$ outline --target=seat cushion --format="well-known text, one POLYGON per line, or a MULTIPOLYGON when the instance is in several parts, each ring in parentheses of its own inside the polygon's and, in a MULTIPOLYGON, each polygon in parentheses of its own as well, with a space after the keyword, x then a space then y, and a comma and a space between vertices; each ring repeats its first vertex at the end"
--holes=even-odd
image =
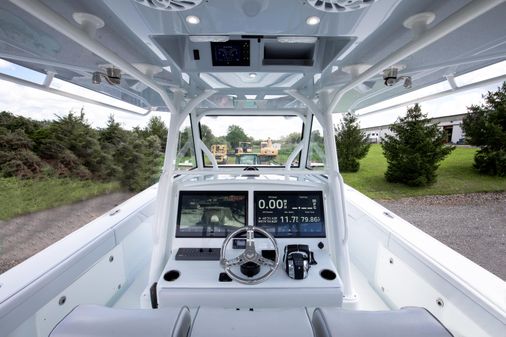
POLYGON ((147 337, 186 337, 190 329, 191 321, 191 317, 188 308, 132 309, 118 309, 94 305, 80 305, 70 312, 51 332, 50 337, 136 337, 140 336, 147 337))
POLYGON ((452 335, 437 319, 424 308, 409 307, 400 310, 384 311, 359 311, 347 310, 336 308, 318 308, 314 311, 312 321, 315 337, 412 337, 451 337, 452 335))
POLYGON ((312 326, 307 312, 305 308, 242 308, 232 309, 205 307, 200 307, 195 317, 191 332, 191 337, 309 337, 313 336, 312 326))

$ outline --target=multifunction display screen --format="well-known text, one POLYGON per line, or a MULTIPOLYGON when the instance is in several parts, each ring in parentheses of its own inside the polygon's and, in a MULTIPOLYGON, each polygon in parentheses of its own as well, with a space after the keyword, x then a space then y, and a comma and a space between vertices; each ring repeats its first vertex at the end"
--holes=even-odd
POLYGON ((324 213, 323 208, 323 199, 321 191, 277 191, 273 192, 259 191, 254 193, 255 211, 255 225, 264 229, 277 237, 325 237, 324 213))
POLYGON ((179 200, 176 229, 176 237, 225 237, 230 233, 244 226, 246 222, 247 199, 247 191, 180 191, 179 200))
POLYGON ((232 40, 225 42, 211 42, 212 58, 212 62, 213 66, 250 66, 250 40, 232 40))

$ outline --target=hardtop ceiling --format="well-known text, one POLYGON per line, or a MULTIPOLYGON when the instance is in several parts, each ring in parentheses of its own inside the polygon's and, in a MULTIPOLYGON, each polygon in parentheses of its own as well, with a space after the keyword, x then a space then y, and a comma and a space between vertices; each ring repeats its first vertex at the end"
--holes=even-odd
MULTIPOLYGON (((128 62, 141 69, 147 65, 153 66, 152 78, 172 95, 182 89, 187 100, 207 89, 214 88, 223 94, 254 95, 261 99, 266 95, 284 94, 285 89, 294 89, 314 100, 322 90, 339 90, 352 79, 347 66, 360 64, 373 65, 412 40, 412 32, 403 26, 404 19, 421 12, 432 12, 436 16, 429 29, 472 1, 460 0, 434 1, 390 0, 364 1, 364 8, 326 12, 311 6, 316 1, 288 0, 216 0, 183 2, 190 9, 174 11, 157 9, 145 5, 156 1, 108 0, 82 1, 75 0, 57 1, 43 0, 44 4, 77 26, 73 13, 90 13, 102 19, 105 25, 97 30, 96 40, 128 62), (222 41, 242 41, 241 49, 230 50, 232 44, 222 41), (319 24, 310 25, 305 21, 314 16, 320 19, 319 24), (199 24, 189 24, 188 15, 199 18, 199 24), (241 62, 230 61, 240 52, 241 62), (297 37, 312 37, 305 40, 297 37)), ((0 6, 0 58, 43 73, 54 72, 56 77, 112 96, 142 107, 164 107, 164 102, 154 90, 125 73, 119 87, 92 84, 92 73, 107 66, 107 62, 8 1, 1 1, 0 6)), ((445 75, 459 75, 506 59, 506 32, 505 28, 506 4, 502 4, 402 61, 399 74, 413 77, 413 85, 409 90, 400 85, 385 88, 381 73, 362 84, 360 90, 352 90, 342 98, 335 112, 345 111, 360 98, 360 103, 353 106, 357 109, 445 80, 445 75)))

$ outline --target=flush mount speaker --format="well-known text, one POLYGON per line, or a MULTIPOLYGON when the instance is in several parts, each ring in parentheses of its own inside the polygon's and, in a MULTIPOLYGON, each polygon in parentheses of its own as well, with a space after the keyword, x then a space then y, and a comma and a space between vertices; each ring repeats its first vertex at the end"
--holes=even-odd
POLYGON ((358 10, 367 7, 377 0, 308 0, 307 2, 313 7, 321 11, 328 12, 345 12, 358 10))
POLYGON ((199 5, 203 0, 136 0, 137 3, 144 5, 148 7, 160 10, 171 11, 183 11, 191 9, 199 5))

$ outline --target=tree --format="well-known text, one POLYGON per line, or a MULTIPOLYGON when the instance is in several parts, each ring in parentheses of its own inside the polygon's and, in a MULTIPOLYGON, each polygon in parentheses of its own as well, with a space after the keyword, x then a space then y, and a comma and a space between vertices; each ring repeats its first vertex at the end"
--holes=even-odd
POLYGON ((444 131, 440 130, 436 124, 431 124, 426 114, 423 114, 419 105, 415 103, 415 106, 407 110, 407 115, 403 118, 399 118, 397 122, 390 127, 394 135, 387 135, 382 141, 382 146, 384 154, 387 160, 388 166, 385 176, 386 180, 390 182, 397 182, 412 186, 423 186, 433 183, 437 177, 436 173, 440 162, 453 151, 454 147, 445 145, 444 142, 446 135, 444 131))
POLYGON ((200 124, 200 135, 203 142, 205 144, 209 147, 213 144, 216 144, 216 138, 213 134, 211 128, 204 124, 200 124))
POLYGON ((357 118, 348 112, 344 117, 336 131, 336 135, 335 139, 339 162, 340 171, 345 172, 356 172, 359 170, 360 166, 359 160, 365 157, 369 151, 370 145, 364 132, 362 132, 357 122, 357 118))
POLYGON ((227 134, 225 138, 232 148, 236 148, 238 147, 240 142, 246 142, 250 141, 250 138, 249 138, 241 127, 236 125, 230 125, 228 128, 227 134))
POLYGON ((499 89, 495 92, 488 92, 485 98, 485 103, 480 105, 473 105, 467 109, 469 113, 463 120, 463 128, 467 142, 472 145, 481 147, 476 153, 474 159, 474 166, 480 173, 492 175, 506 176, 506 83, 505 81, 499 89))
POLYGON ((0 126, 0 177, 9 177, 14 176, 22 178, 28 178, 39 174, 44 166, 45 165, 39 157, 32 151, 33 143, 25 133, 23 129, 19 129, 12 132, 0 126))
POLYGON ((120 178, 121 184, 131 191, 139 191, 147 187, 156 181, 158 172, 160 157, 162 156, 160 152, 160 142, 157 136, 151 136, 146 139, 136 136, 136 132, 132 132, 126 143, 121 144, 118 150, 118 163, 121 167, 122 173, 120 178))
POLYGON ((298 144, 301 140, 301 133, 299 132, 293 132, 282 138, 282 141, 286 144, 298 144))
POLYGON ((144 131, 144 138, 148 139, 147 138, 151 136, 157 136, 161 144, 161 151, 164 152, 165 150, 167 139, 168 130, 166 126, 161 117, 157 116, 150 117, 150 119, 146 127, 143 131, 144 131))
POLYGON ((110 180, 111 176, 114 176, 114 166, 111 158, 107 154, 103 152, 99 142, 99 136, 98 131, 92 128, 88 123, 85 118, 84 112, 81 110, 80 114, 75 114, 72 112, 65 116, 59 118, 51 124, 52 131, 51 134, 58 143, 62 145, 67 149, 73 152, 83 166, 96 178, 100 180, 110 180))

